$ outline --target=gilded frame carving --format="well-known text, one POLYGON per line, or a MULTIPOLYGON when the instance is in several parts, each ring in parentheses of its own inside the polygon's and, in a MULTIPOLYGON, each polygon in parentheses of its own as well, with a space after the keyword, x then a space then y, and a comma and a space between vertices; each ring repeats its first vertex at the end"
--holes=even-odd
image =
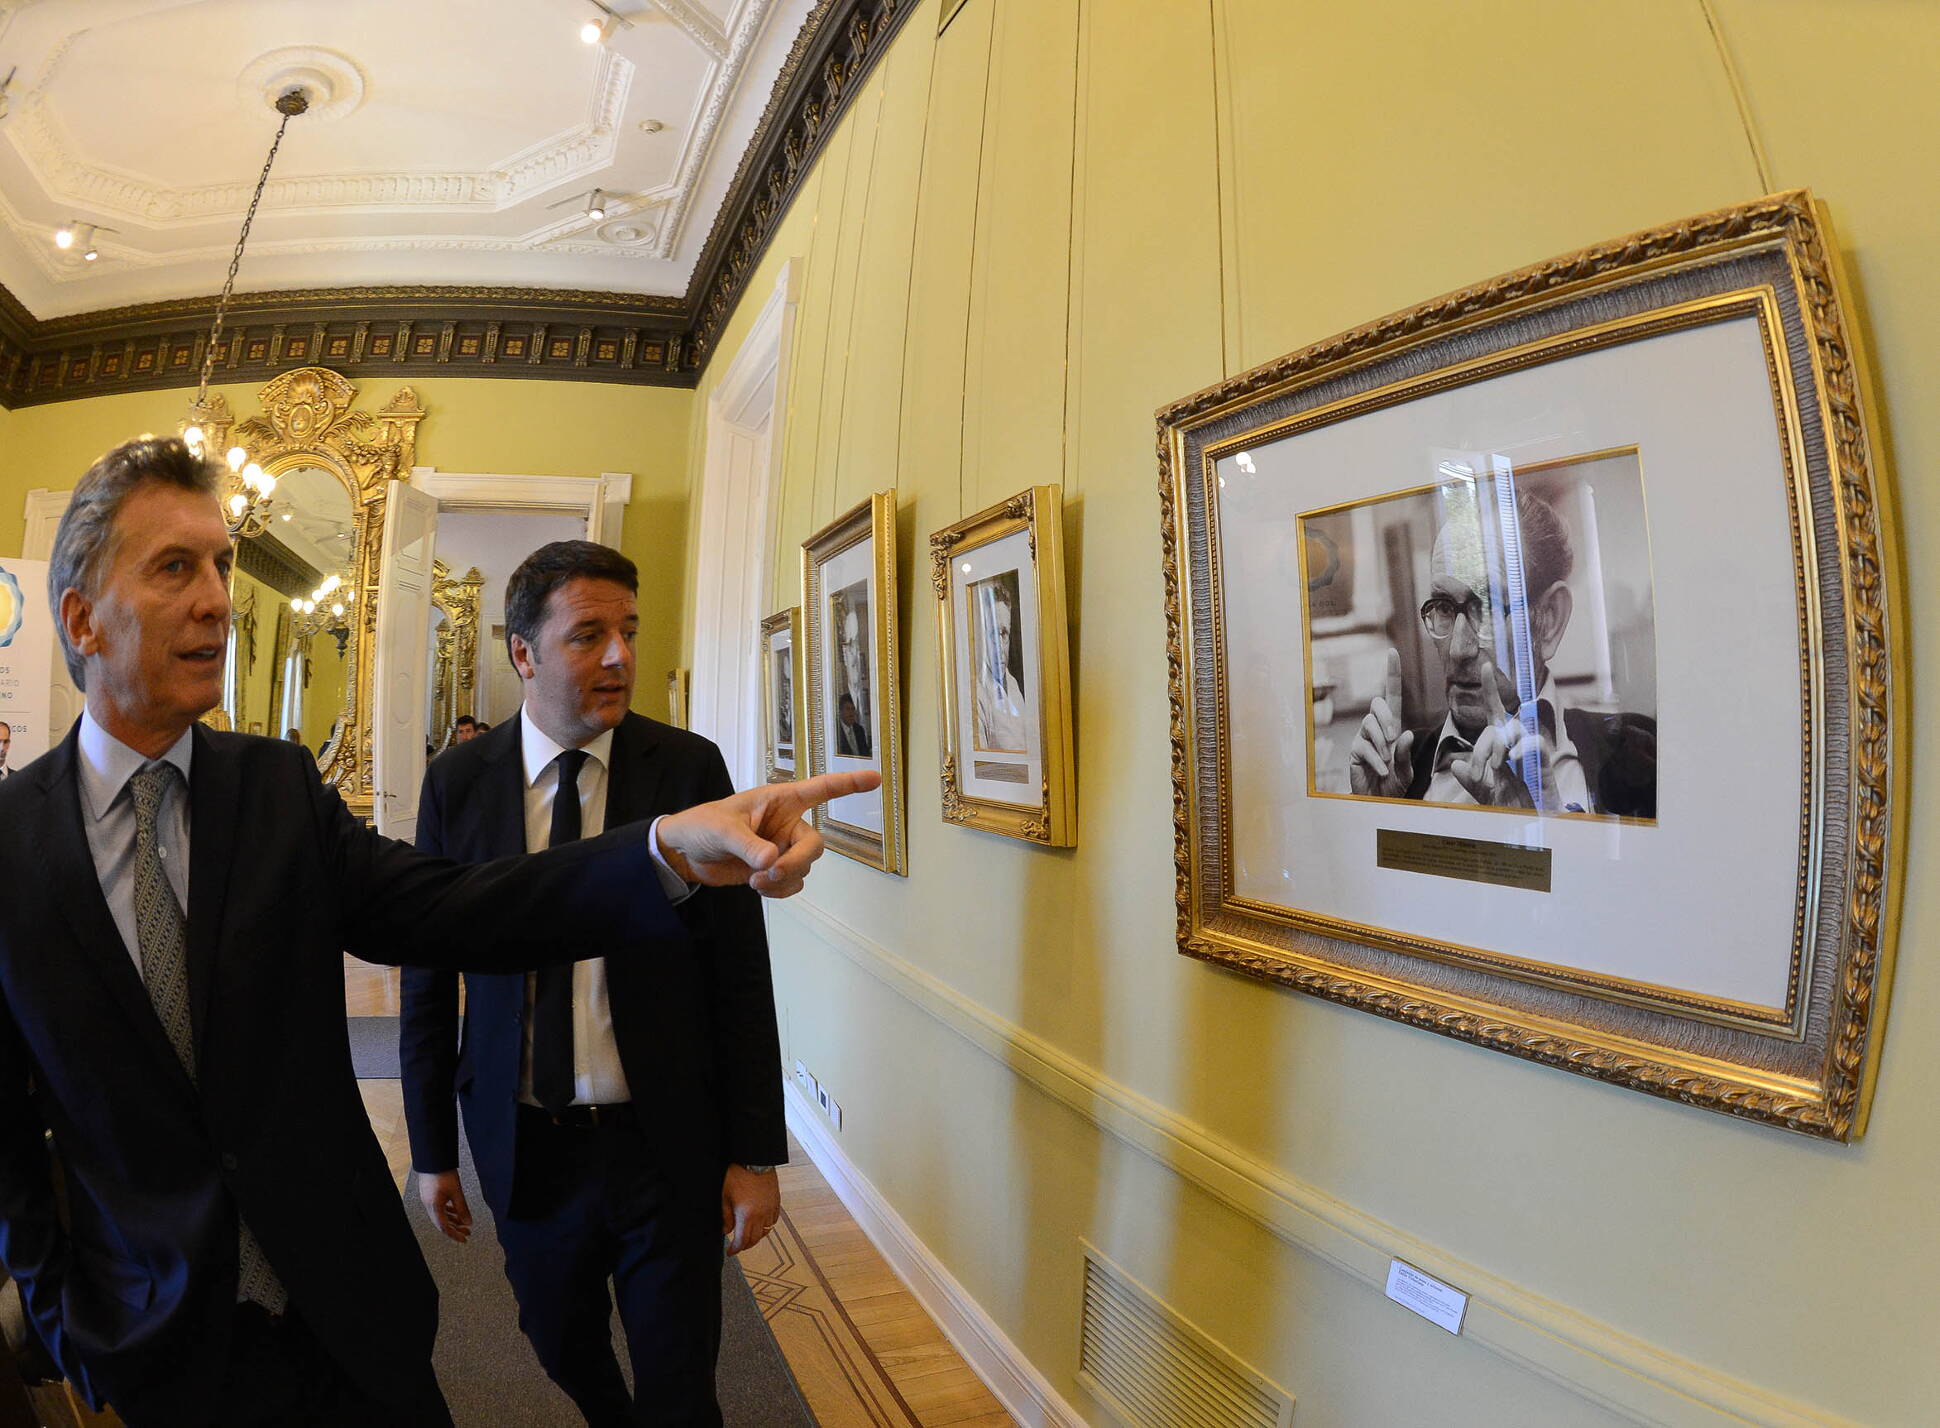
POLYGON ((807 695, 801 606, 794 606, 761 619, 757 624, 757 645, 760 652, 762 672, 758 687, 761 704, 763 767, 765 782, 793 781, 806 775, 807 695), (782 763, 776 722, 773 717, 780 705, 774 681, 774 637, 785 631, 788 636, 791 682, 789 709, 794 733, 793 754, 787 763, 782 763))
POLYGON ((1906 767, 1904 632, 1889 484, 1876 452, 1871 392, 1825 209, 1798 190, 1631 235, 1467 288, 1334 337, 1167 406, 1157 416, 1172 723, 1177 937, 1181 953, 1444 1035, 1668 1099, 1840 1142, 1862 1134, 1878 1064, 1897 928, 1906 767), (1563 976, 1465 947, 1236 896, 1225 644, 1216 462, 1262 443, 1554 361, 1753 313, 1767 324, 1769 380, 1789 482, 1799 646, 1799 812, 1792 980, 1783 1014, 1768 1023, 1698 999, 1646 995, 1592 976, 1563 976))
POLYGON ((1035 486, 930 536, 931 581, 936 600, 941 751, 941 812, 945 821, 1048 846, 1069 847, 1076 843, 1076 786, 1062 538, 1062 497, 1059 485, 1035 486), (962 769, 975 761, 963 744, 964 713, 958 701, 973 692, 976 680, 958 666, 960 624, 970 617, 958 600, 958 575, 972 556, 1020 534, 1025 535, 1035 600, 1021 596, 1014 638, 1038 656, 1026 669, 1036 709, 1035 749, 1041 777, 1018 801, 996 798, 988 784, 981 796, 966 790, 962 769))
POLYGON ((373 802, 371 743, 376 604, 388 481, 408 478, 415 461, 416 428, 427 414, 411 386, 402 387, 377 413, 353 409, 358 389, 338 373, 322 367, 304 367, 282 373, 259 390, 260 412, 237 421, 220 391, 192 410, 192 416, 209 434, 209 448, 220 452, 235 441, 245 442, 254 459, 273 476, 308 465, 334 472, 350 496, 354 533, 347 583, 355 595, 353 633, 347 648, 346 707, 336 736, 319 755, 320 776, 339 790, 353 814, 369 819, 373 802))
POLYGON ((810 776, 830 771, 832 758, 843 758, 845 767, 874 767, 882 774, 879 790, 850 798, 872 802, 866 813, 879 827, 853 822, 831 805, 818 805, 812 817, 829 847, 871 867, 900 876, 907 872, 896 506, 895 489, 873 494, 802 542, 803 624, 807 655, 810 776), (860 574, 873 590, 873 605, 859 632, 875 720, 868 757, 851 757, 831 748, 830 722, 833 673, 822 646, 832 637, 824 607, 833 596, 826 583, 831 566, 847 557, 844 579, 852 583, 860 574))
POLYGON ((463 576, 454 577, 444 562, 433 558, 432 607, 445 615, 445 624, 438 629, 434 659, 433 700, 434 708, 433 736, 436 749, 448 748, 455 737, 456 721, 463 716, 476 716, 476 685, 481 597, 486 577, 474 566, 463 576))

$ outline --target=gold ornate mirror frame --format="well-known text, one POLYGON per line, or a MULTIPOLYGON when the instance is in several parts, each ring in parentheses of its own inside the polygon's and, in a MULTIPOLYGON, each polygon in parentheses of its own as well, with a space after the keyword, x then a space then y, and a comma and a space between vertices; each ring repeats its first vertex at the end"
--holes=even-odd
POLYGON ((446 617, 436 634, 433 668, 433 717, 429 732, 439 751, 449 746, 455 736, 456 720, 465 715, 476 717, 476 680, 479 620, 484 574, 474 565, 463 577, 453 577, 444 561, 433 560, 432 606, 446 617))
POLYGON ((411 386, 402 387, 378 412, 352 410, 358 389, 335 371, 309 366, 281 374, 259 390, 260 413, 235 421, 222 394, 215 393, 197 414, 212 450, 222 451, 241 439, 266 472, 276 477, 307 466, 335 473, 350 496, 354 539, 345 579, 355 598, 347 654, 345 709, 333 736, 317 754, 322 778, 337 787, 353 813, 368 819, 373 805, 371 743, 376 612, 388 481, 407 478, 415 460, 416 427, 426 414, 411 386))

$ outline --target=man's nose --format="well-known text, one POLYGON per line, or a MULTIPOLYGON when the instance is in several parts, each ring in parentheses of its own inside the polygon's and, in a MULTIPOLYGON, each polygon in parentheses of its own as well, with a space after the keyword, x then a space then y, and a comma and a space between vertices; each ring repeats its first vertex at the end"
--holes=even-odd
POLYGON ((633 652, 632 648, 622 636, 615 636, 609 643, 604 652, 602 666, 608 668, 625 668, 631 661, 633 652))
POLYGON ((222 619, 229 615, 231 607, 228 578, 214 562, 210 562, 203 569, 197 583, 195 613, 199 618, 222 619))
POLYGON ((1458 659, 1466 660, 1474 657, 1481 648, 1480 635, 1472 614, 1465 610, 1456 615, 1449 640, 1451 654, 1458 659))

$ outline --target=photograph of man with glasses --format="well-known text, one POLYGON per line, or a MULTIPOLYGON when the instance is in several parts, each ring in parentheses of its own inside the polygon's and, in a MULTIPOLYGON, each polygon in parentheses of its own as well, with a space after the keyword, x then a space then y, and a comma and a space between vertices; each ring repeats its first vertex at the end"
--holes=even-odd
MULTIPOLYGON (((1618 461, 1635 473, 1636 454, 1627 450, 1565 470, 1545 467, 1540 483, 1502 470, 1379 504, 1412 507, 1410 523, 1435 522, 1425 590, 1417 588, 1410 620, 1397 608, 1389 627, 1399 639, 1413 634, 1416 680, 1404 679, 1404 649, 1388 647, 1384 676, 1347 748, 1348 787, 1353 795, 1568 815, 1656 819, 1656 722, 1654 714, 1622 707, 1624 694, 1648 693, 1654 711, 1654 669, 1635 668, 1649 663, 1654 625, 1648 606, 1647 541, 1642 541, 1640 489, 1634 504, 1640 551, 1610 551, 1599 538, 1597 486, 1587 469, 1618 461), (1604 567, 1634 565, 1643 563, 1642 598, 1604 567), (1568 520, 1551 501, 1568 503, 1568 520)), ((1605 481, 1606 497, 1624 483, 1605 481)))

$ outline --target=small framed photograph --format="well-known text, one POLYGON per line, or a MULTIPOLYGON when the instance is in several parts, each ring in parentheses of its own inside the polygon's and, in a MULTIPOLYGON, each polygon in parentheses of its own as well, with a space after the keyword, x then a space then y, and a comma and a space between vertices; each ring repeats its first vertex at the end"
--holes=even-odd
POLYGON ((761 653, 761 698, 765 778, 767 782, 792 781, 800 777, 805 761, 802 756, 806 725, 801 608, 797 606, 768 616, 758 624, 758 647, 761 653))
POLYGON ((895 490, 876 493, 811 536, 802 546, 803 642, 806 646, 809 771, 811 775, 839 769, 872 768, 883 777, 879 789, 834 800, 815 809, 815 824, 829 847, 881 871, 906 874, 906 826, 903 777, 895 490))
POLYGON ((1160 413, 1181 952, 1428 1030, 1661 1097, 1837 1141, 1863 1132, 1889 996, 1904 819, 1905 685, 1890 484, 1876 463, 1869 392, 1823 208, 1797 191, 1637 233, 1382 318, 1177 402, 1160 413))
POLYGON ((1074 846, 1076 801, 1062 551, 1061 489, 1054 485, 1035 487, 930 536, 933 587, 937 602, 942 733, 942 811, 946 821, 1052 846, 1074 846))

